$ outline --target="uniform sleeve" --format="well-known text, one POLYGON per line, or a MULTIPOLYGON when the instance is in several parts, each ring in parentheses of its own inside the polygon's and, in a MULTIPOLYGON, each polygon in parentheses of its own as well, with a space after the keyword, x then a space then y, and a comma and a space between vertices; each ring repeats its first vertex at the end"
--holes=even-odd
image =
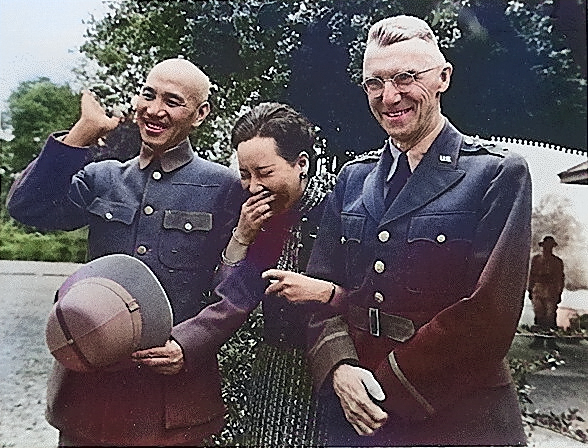
POLYGON ((220 230, 220 234, 223 235, 221 239, 221 248, 225 248, 232 235, 231 231, 238 221, 241 205, 245 202, 249 195, 247 191, 242 188, 240 180, 236 177, 231 178, 226 189, 224 198, 221 209, 222 213, 219 215, 222 217, 219 224, 220 230))
POLYGON ((218 301, 206 307, 194 317, 186 320, 172 328, 172 336, 182 347, 188 365, 196 365, 199 359, 208 357, 217 353, 220 348, 247 319, 249 315, 261 301, 265 288, 261 276, 261 269, 244 260, 240 265, 233 267, 224 266, 224 272, 221 279, 217 279, 218 283, 214 292, 218 301))
POLYGON ((383 405, 386 410, 403 418, 422 419, 434 414, 484 383, 485 378, 505 372, 504 385, 512 380, 502 364, 512 342, 522 309, 527 276, 530 247, 531 183, 527 165, 521 157, 506 157, 498 167, 483 200, 480 217, 474 240, 474 258, 471 263, 471 275, 477 275, 477 283, 471 295, 444 309, 417 331, 414 337, 394 351, 380 364, 375 373, 377 379, 383 387, 387 398, 383 405))
POLYGON ((49 137, 39 156, 25 169, 11 187, 7 199, 7 209, 10 215, 19 222, 45 230, 71 230, 86 225, 85 211, 68 196, 73 176, 84 167, 88 156, 88 149, 69 146, 56 139, 56 134, 49 137))
MULTIPOLYGON (((337 298, 337 306, 333 304, 315 306, 310 318, 307 333, 309 351, 308 357, 312 373, 315 390, 319 391, 335 366, 343 362, 357 363, 358 357, 354 344, 348 332, 348 327, 342 315, 345 311, 344 298, 337 298)), ((340 218, 348 171, 344 169, 339 176, 333 193, 329 196, 307 268, 307 274, 312 277, 331 281, 345 288, 345 273, 341 266, 341 260, 345 259, 342 246, 337 238, 341 235, 341 222, 340 218)))

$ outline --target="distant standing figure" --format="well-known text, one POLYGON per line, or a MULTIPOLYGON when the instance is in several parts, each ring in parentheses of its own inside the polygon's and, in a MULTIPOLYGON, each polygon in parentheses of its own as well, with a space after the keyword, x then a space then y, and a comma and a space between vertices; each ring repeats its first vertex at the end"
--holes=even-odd
MULTIPOLYGON (((545 236, 539 244, 542 248, 542 252, 533 256, 531 264, 528 287, 529 296, 532 302, 535 316, 534 323, 542 330, 557 329, 556 318, 557 305, 561 302, 561 295, 563 290, 565 277, 564 272, 564 264, 561 258, 553 254, 553 248, 558 245, 553 236, 545 236)), ((539 348, 543 346, 544 338, 536 338, 530 346, 539 348)), ((553 339, 547 339, 547 347, 553 349, 557 348, 553 339)))

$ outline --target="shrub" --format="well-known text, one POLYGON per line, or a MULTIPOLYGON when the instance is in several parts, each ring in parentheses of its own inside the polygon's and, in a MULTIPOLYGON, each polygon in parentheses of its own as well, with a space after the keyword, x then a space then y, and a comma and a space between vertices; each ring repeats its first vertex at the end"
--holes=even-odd
POLYGON ((65 262, 85 262, 86 252, 87 228, 68 232, 59 231, 53 232, 31 232, 9 221, 0 223, 0 259, 14 260, 65 262))
POLYGON ((566 411, 558 415, 550 411, 544 412, 537 410, 531 410, 528 406, 534 404, 528 395, 532 388, 528 382, 528 375, 545 369, 549 369, 553 370, 565 363, 558 351, 553 351, 549 353, 544 353, 541 357, 531 360, 516 358, 509 359, 509 363, 511 372, 517 391, 523 419, 530 429, 535 426, 549 429, 560 434, 584 443, 588 442, 588 434, 583 430, 578 427, 577 422, 583 423, 584 420, 577 409, 570 408, 566 411))
POLYGON ((212 437, 208 444, 217 446, 228 447, 240 446, 244 430, 242 423, 243 419, 249 412, 247 400, 247 389, 251 380, 251 371, 257 344, 262 339, 263 321, 261 306, 251 313, 248 319, 243 325, 221 348, 218 355, 219 365, 222 378, 222 397, 227 407, 226 424, 220 434, 212 437))

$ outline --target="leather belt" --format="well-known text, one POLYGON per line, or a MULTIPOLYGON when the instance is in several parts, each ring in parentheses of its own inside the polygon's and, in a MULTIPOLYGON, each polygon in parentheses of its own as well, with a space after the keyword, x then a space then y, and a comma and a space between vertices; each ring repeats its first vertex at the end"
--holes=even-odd
POLYGON ((365 309, 351 304, 347 315, 348 319, 348 323, 361 330, 366 331, 375 337, 384 336, 399 342, 404 342, 411 338, 415 332, 415 326, 412 320, 399 316, 385 313, 376 308, 365 309))

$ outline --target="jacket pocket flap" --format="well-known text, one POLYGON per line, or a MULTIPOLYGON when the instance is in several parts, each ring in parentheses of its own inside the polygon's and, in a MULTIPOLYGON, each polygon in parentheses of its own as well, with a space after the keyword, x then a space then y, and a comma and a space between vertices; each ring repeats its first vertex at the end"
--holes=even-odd
POLYGON ((341 243, 352 242, 361 243, 364 229, 364 225, 366 220, 366 216, 357 214, 352 214, 343 212, 341 215, 342 229, 342 236, 341 243))
POLYGON ((212 229, 213 221, 213 214, 208 212, 194 212, 171 210, 165 210, 163 225, 164 229, 181 230, 185 232, 200 231, 209 231, 212 229))
POLYGON ((130 225, 134 218, 136 212, 136 208, 131 207, 127 204, 110 201, 97 197, 92 202, 88 207, 88 211, 93 214, 101 217, 107 221, 115 221, 130 225))
POLYGON ((459 240, 470 241, 473 239, 475 228, 475 214, 472 212, 458 212, 455 213, 415 216, 411 218, 410 226, 408 232, 408 242, 410 243, 419 240, 429 241, 442 244, 446 242, 459 240))

